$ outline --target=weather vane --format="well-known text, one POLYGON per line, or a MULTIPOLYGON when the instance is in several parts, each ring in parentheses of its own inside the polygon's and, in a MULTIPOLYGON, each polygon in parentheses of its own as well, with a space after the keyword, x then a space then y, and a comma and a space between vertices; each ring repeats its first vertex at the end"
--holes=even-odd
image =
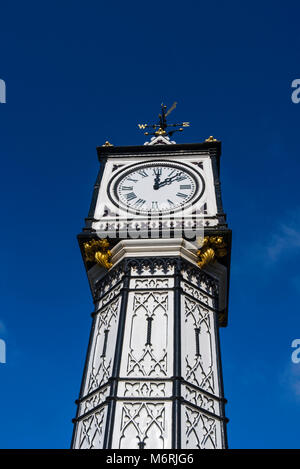
POLYGON ((159 124, 138 124, 139 129, 143 129, 150 128, 154 130, 152 133, 147 131, 143 133, 146 135, 156 135, 154 136, 163 135, 172 136, 175 132, 179 131, 183 131, 183 127, 189 127, 191 123, 187 122, 183 122, 179 124, 168 124, 166 119, 169 114, 176 108, 177 102, 174 102, 167 112, 166 110, 167 106, 165 106, 162 102, 161 107, 161 114, 159 114, 159 124), (172 128, 175 130, 168 130, 168 128, 172 128))

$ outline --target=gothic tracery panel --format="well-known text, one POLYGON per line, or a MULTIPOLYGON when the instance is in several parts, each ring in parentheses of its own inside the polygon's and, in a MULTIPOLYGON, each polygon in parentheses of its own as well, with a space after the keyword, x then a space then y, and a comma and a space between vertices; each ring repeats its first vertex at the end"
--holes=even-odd
POLYGON ((131 331, 127 367, 127 376, 159 376, 167 374, 168 325, 168 293, 156 292, 135 293, 133 300, 133 313, 131 319, 131 331))
POLYGON ((205 414, 191 407, 185 406, 184 414, 185 432, 185 439, 184 443, 186 449, 216 449, 221 447, 220 434, 220 424, 216 419, 205 414))
POLYGON ((172 382, 166 382, 154 381, 146 380, 148 381, 141 380, 137 381, 134 380, 130 381, 123 381, 119 383, 118 392, 119 396, 130 397, 139 397, 148 398, 165 397, 171 395, 172 389, 172 382))
POLYGON ((114 447, 130 449, 162 449, 166 448, 170 438, 170 427, 168 423, 170 420, 170 405, 163 402, 134 401, 130 402, 124 402, 117 408, 117 416, 118 428, 114 437, 114 447))
POLYGON ((170 350, 172 350, 172 331, 173 318, 170 313, 173 309, 173 291, 163 289, 172 287, 174 281, 170 278, 150 277, 140 277, 131 279, 130 286, 133 290, 129 292, 128 304, 126 314, 126 322, 123 349, 121 371, 122 376, 126 376, 131 378, 138 377, 150 377, 154 378, 161 377, 166 377, 172 373, 170 350))
POLYGON ((98 312, 96 318, 95 331, 92 345, 90 361, 87 376, 87 381, 85 387, 85 394, 89 393, 96 389, 107 381, 111 375, 114 357, 120 306, 120 297, 117 297, 116 299, 109 303, 98 312))
POLYGON ((183 307, 182 324, 182 366, 184 379, 189 382, 213 394, 218 393, 215 341, 214 336, 215 332, 214 327, 213 315, 214 313, 207 308, 203 307, 200 303, 184 295, 182 302, 183 307))
POLYGON ((103 441, 105 428, 106 410, 104 407, 99 410, 93 413, 87 417, 79 421, 77 428, 76 447, 80 449, 101 449, 103 446, 103 441))

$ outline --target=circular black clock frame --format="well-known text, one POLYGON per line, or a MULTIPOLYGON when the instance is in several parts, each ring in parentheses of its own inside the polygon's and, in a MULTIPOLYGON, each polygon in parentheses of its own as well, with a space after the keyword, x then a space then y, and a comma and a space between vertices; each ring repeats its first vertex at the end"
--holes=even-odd
POLYGON ((120 209, 133 214, 137 214, 146 216, 150 214, 160 216, 168 214, 172 214, 190 207, 192 205, 196 204, 201 198, 205 189, 205 181, 201 174, 195 171, 184 163, 179 163, 167 160, 151 160, 143 162, 136 163, 129 166, 115 174, 110 181, 107 188, 107 192, 109 199, 114 205, 120 209), (137 209, 133 209, 126 205, 118 198, 117 187, 121 179, 136 169, 142 169, 149 166, 163 165, 174 167, 180 170, 184 169, 195 182, 196 187, 195 194, 186 205, 167 211, 154 213, 149 210, 145 211, 137 209), (200 194, 198 193, 199 189, 199 183, 197 178, 201 179, 202 187, 200 194))

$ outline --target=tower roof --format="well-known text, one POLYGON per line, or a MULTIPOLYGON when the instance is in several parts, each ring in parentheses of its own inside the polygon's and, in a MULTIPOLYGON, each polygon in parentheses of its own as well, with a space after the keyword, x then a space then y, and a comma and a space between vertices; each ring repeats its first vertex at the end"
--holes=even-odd
POLYGON ((133 154, 141 153, 153 157, 153 153, 157 153, 157 156, 165 152, 180 153, 191 152, 189 151, 198 152, 196 151, 213 153, 216 157, 218 168, 220 168, 221 142, 210 137, 203 142, 197 143, 174 144, 170 145, 163 143, 158 140, 152 144, 133 146, 115 146, 111 145, 99 146, 97 148, 98 159, 101 162, 109 156, 119 156, 123 155, 126 156, 133 154))

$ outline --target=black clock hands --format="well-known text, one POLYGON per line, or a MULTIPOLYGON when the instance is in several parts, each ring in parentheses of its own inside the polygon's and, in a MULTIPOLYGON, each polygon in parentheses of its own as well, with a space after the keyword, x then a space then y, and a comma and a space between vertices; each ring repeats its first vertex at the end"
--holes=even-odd
POLYGON ((162 172, 161 168, 155 168, 154 171, 155 176, 154 181, 153 189, 156 190, 159 188, 161 172, 162 172))
POLYGON ((181 180, 181 174, 180 172, 171 177, 166 178, 164 181, 160 182, 159 180, 160 176, 158 176, 156 176, 154 183, 153 189, 156 190, 157 190, 161 187, 171 184, 172 182, 176 180, 179 181, 181 180), (157 177, 158 177, 158 181, 157 178, 157 177))
POLYGON ((159 188, 160 180, 160 174, 157 173, 154 180, 154 184, 153 186, 154 190, 157 190, 159 188))

